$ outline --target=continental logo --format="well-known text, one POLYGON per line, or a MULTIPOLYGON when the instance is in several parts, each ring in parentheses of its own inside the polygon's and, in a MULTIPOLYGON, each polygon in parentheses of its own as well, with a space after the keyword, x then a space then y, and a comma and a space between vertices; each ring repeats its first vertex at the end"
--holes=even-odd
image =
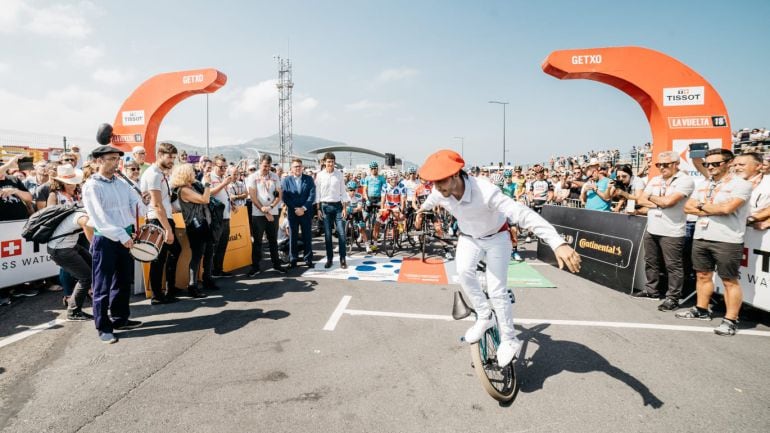
POLYGON ((242 239, 243 237, 241 233, 237 233, 233 234, 231 232, 231 234, 229 237, 229 242, 235 242, 242 239))
POLYGON ((579 240, 579 247, 585 249, 589 249, 619 256, 622 256, 623 252, 621 246, 615 245, 603 244, 595 241, 591 241, 587 239, 583 238, 579 240))

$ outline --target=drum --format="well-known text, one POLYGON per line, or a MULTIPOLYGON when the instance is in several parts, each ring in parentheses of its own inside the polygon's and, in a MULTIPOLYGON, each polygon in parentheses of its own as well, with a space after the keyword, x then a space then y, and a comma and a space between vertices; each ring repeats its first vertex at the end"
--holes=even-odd
POLYGON ((130 251, 131 255, 137 260, 143 262, 150 262, 156 259, 159 254, 165 240, 165 230, 161 227, 151 224, 146 224, 141 226, 134 241, 133 246, 130 251))

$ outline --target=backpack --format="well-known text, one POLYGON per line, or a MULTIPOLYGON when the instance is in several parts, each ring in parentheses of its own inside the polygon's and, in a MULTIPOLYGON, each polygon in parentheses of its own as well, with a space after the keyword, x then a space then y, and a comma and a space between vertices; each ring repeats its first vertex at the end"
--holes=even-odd
POLYGON ((76 211, 84 209, 81 207, 83 206, 72 203, 49 206, 34 213, 29 217, 22 230, 21 235, 25 240, 43 244, 53 240, 83 231, 80 229, 54 237, 52 235, 59 225, 70 215, 76 211))

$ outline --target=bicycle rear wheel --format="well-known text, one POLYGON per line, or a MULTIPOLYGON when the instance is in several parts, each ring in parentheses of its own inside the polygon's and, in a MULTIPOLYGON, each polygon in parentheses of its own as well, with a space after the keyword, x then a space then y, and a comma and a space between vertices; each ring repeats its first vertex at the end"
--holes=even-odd
POLYGON ((382 248, 388 257, 393 257, 396 248, 394 236, 396 228, 394 226, 393 221, 389 219, 383 228, 382 237, 382 242, 381 244, 382 248))
POLYGON ((483 338, 479 341, 470 345, 471 355, 474 369, 485 390, 490 396, 499 401, 504 402, 512 400, 517 386, 514 366, 512 362, 502 368, 497 365, 497 358, 496 349, 499 343, 499 334, 497 328, 493 327, 485 333, 483 338))

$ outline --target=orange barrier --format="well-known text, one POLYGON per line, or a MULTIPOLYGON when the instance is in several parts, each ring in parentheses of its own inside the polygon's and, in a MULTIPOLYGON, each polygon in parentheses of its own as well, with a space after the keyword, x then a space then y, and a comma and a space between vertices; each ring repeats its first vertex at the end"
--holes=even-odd
MULTIPOLYGON (((230 227, 230 237, 224 260, 223 270, 227 272, 251 265, 251 250, 252 246, 247 211, 244 206, 231 212, 230 227)), ((175 286, 179 289, 186 289, 189 282, 189 267, 191 252, 186 233, 184 221, 180 213, 174 213, 173 216, 176 227, 175 236, 182 248, 177 264, 177 268, 175 286)), ((149 263, 143 263, 143 269, 145 293, 148 299, 152 297, 152 293, 149 287, 149 263)), ((140 218, 140 225, 144 223, 143 218, 140 218)), ((200 273, 202 277, 202 267, 200 273)))
MULTIPOLYGON (((730 122, 726 107, 717 91, 699 74, 676 59, 657 51, 640 47, 612 47, 554 51, 544 61, 541 66, 544 72, 560 79, 589 79, 610 85, 624 92, 638 102, 647 117, 652 134, 653 155, 670 150, 677 151, 682 157, 681 169, 695 171, 687 154, 689 144, 695 142, 708 142, 710 148, 729 148, 731 144, 730 122)), ((657 175, 657 168, 651 166, 650 176, 657 175)))

